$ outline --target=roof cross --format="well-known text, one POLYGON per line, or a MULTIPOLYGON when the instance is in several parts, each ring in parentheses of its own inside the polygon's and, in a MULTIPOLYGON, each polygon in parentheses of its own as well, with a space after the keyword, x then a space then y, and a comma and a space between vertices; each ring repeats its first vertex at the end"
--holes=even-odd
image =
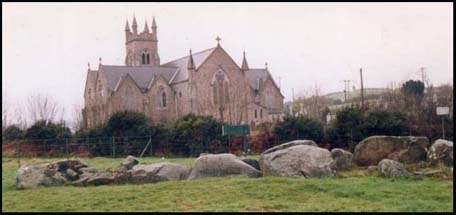
POLYGON ((218 44, 219 46, 220 42, 221 39, 218 35, 216 38, 218 44))

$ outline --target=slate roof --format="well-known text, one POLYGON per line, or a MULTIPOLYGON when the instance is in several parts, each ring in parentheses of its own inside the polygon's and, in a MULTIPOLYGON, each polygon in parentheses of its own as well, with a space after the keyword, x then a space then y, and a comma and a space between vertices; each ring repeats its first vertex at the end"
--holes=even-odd
POLYGON ((160 75, 164 77, 165 80, 169 81, 174 74, 176 73, 177 69, 176 67, 169 67, 147 66, 142 66, 136 67, 124 66, 102 65, 101 69, 106 78, 107 84, 108 89, 113 90, 117 87, 116 86, 121 79, 128 74, 131 76, 136 83, 142 90, 146 90, 149 86, 151 81, 153 81, 155 77, 160 75))
MULTIPOLYGON (((277 85, 272 77, 271 77, 269 72, 265 69, 248 69, 250 70, 246 71, 248 81, 251 87, 256 90, 261 90, 262 87, 265 81, 270 77, 274 85, 279 89, 278 85, 277 85)), ((279 91, 280 94, 283 98, 283 94, 279 91)))
POLYGON ((247 71, 246 70, 248 81, 251 87, 256 90, 259 90, 260 87, 263 82, 267 79, 268 75, 266 69, 251 69, 247 71), (260 86, 259 84, 260 82, 260 86))
MULTIPOLYGON (((189 58, 189 54, 188 56, 183 57, 169 62, 161 65, 163 66, 161 67, 175 67, 179 68, 179 70, 175 77, 173 78, 172 83, 180 82, 181 81, 188 80, 188 70, 187 66, 189 58)), ((215 48, 212 48, 195 53, 192 54, 193 59, 195 68, 198 69, 198 68, 213 52, 217 47, 213 47, 215 48)))

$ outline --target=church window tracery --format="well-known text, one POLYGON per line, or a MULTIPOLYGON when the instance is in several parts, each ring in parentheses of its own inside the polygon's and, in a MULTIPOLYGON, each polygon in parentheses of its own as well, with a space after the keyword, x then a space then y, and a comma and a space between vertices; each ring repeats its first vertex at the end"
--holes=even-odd
POLYGON ((160 87, 158 93, 157 98, 159 98, 159 103, 160 107, 167 107, 167 102, 166 93, 163 87, 160 87))
POLYGON ((220 71, 217 71, 213 78, 211 82, 212 92, 212 100, 214 105, 219 105, 217 104, 223 105, 229 103, 230 99, 229 92, 229 81, 225 74, 222 70, 218 70, 220 71))
POLYGON ((142 53, 141 58, 142 56, 142 64, 150 64, 150 52, 149 54, 148 50, 146 50, 142 53))

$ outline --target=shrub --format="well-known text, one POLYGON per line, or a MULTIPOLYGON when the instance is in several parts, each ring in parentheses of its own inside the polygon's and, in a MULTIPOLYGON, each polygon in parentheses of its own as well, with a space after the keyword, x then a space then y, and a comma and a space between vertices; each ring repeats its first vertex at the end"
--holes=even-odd
POLYGON ((380 110, 368 111, 365 116, 359 107, 349 107, 343 109, 337 113, 336 119, 333 126, 326 129, 325 141, 331 144, 331 148, 336 147, 345 148, 349 146, 352 150, 356 143, 367 137, 375 135, 386 135, 397 136, 406 135, 409 129, 406 116, 402 113, 398 112, 391 112, 380 110))
POLYGON ((373 111, 368 113, 364 120, 363 125, 363 136, 366 137, 374 135, 389 135, 396 136, 407 135, 409 127, 407 123, 407 119, 405 115, 401 113, 397 112, 390 112, 379 110, 381 111, 373 111))
POLYGON ((117 136, 121 137, 126 136, 142 136, 149 135, 150 124, 147 118, 144 113, 134 112, 128 111, 119 112, 115 113, 111 116, 107 122, 105 129, 106 134, 110 136, 117 136))
POLYGON ((265 150, 276 145, 276 137, 274 133, 274 125, 271 123, 262 123, 257 126, 257 130, 254 132, 250 134, 248 144, 248 150, 249 148, 251 153, 261 153, 265 150))
POLYGON ((64 138, 68 138, 72 137, 71 130, 62 123, 55 124, 55 123, 49 121, 43 120, 39 120, 26 130, 25 137, 29 139, 47 139, 64 138))
POLYGON ((6 141, 10 141, 24 138, 25 132, 17 126, 15 125, 10 125, 12 126, 8 126, 3 133, 3 137, 4 137, 6 141))
POLYGON ((300 116, 296 117, 291 115, 284 117, 283 121, 279 122, 274 129, 274 133, 278 136, 281 142, 289 141, 297 139, 306 139, 313 140, 319 143, 323 138, 323 128, 322 124, 318 121, 313 119, 307 118, 300 116))
POLYGON ((217 142, 217 141, 222 139, 222 123, 217 121, 216 119, 210 116, 197 116, 193 114, 189 114, 176 121, 173 126, 170 136, 173 152, 176 153, 186 155, 196 155, 205 150, 203 149, 208 149, 210 145, 217 143, 221 147, 223 146, 223 142, 217 142))

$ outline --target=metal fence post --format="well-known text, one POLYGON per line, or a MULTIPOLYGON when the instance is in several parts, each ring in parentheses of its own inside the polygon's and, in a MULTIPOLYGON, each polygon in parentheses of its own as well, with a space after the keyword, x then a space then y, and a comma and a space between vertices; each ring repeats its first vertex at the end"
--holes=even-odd
POLYGON ((149 149, 150 153, 150 157, 154 156, 153 155, 153 153, 152 149, 153 151, 152 146, 152 142, 151 135, 149 135, 150 147, 150 151, 149 149))
POLYGON ((115 158, 115 140, 113 135, 112 140, 112 157, 115 158))
POLYGON ((90 144, 88 140, 88 137, 84 138, 86 139, 86 143, 88 148, 88 156, 90 159, 90 144))
POLYGON ((67 137, 65 142, 66 146, 66 151, 67 159, 69 159, 69 148, 68 143, 68 139, 67 137))
POLYGON ((16 152, 18 163, 18 167, 19 169, 21 165, 20 164, 20 142, 22 141, 18 141, 16 145, 16 152))

